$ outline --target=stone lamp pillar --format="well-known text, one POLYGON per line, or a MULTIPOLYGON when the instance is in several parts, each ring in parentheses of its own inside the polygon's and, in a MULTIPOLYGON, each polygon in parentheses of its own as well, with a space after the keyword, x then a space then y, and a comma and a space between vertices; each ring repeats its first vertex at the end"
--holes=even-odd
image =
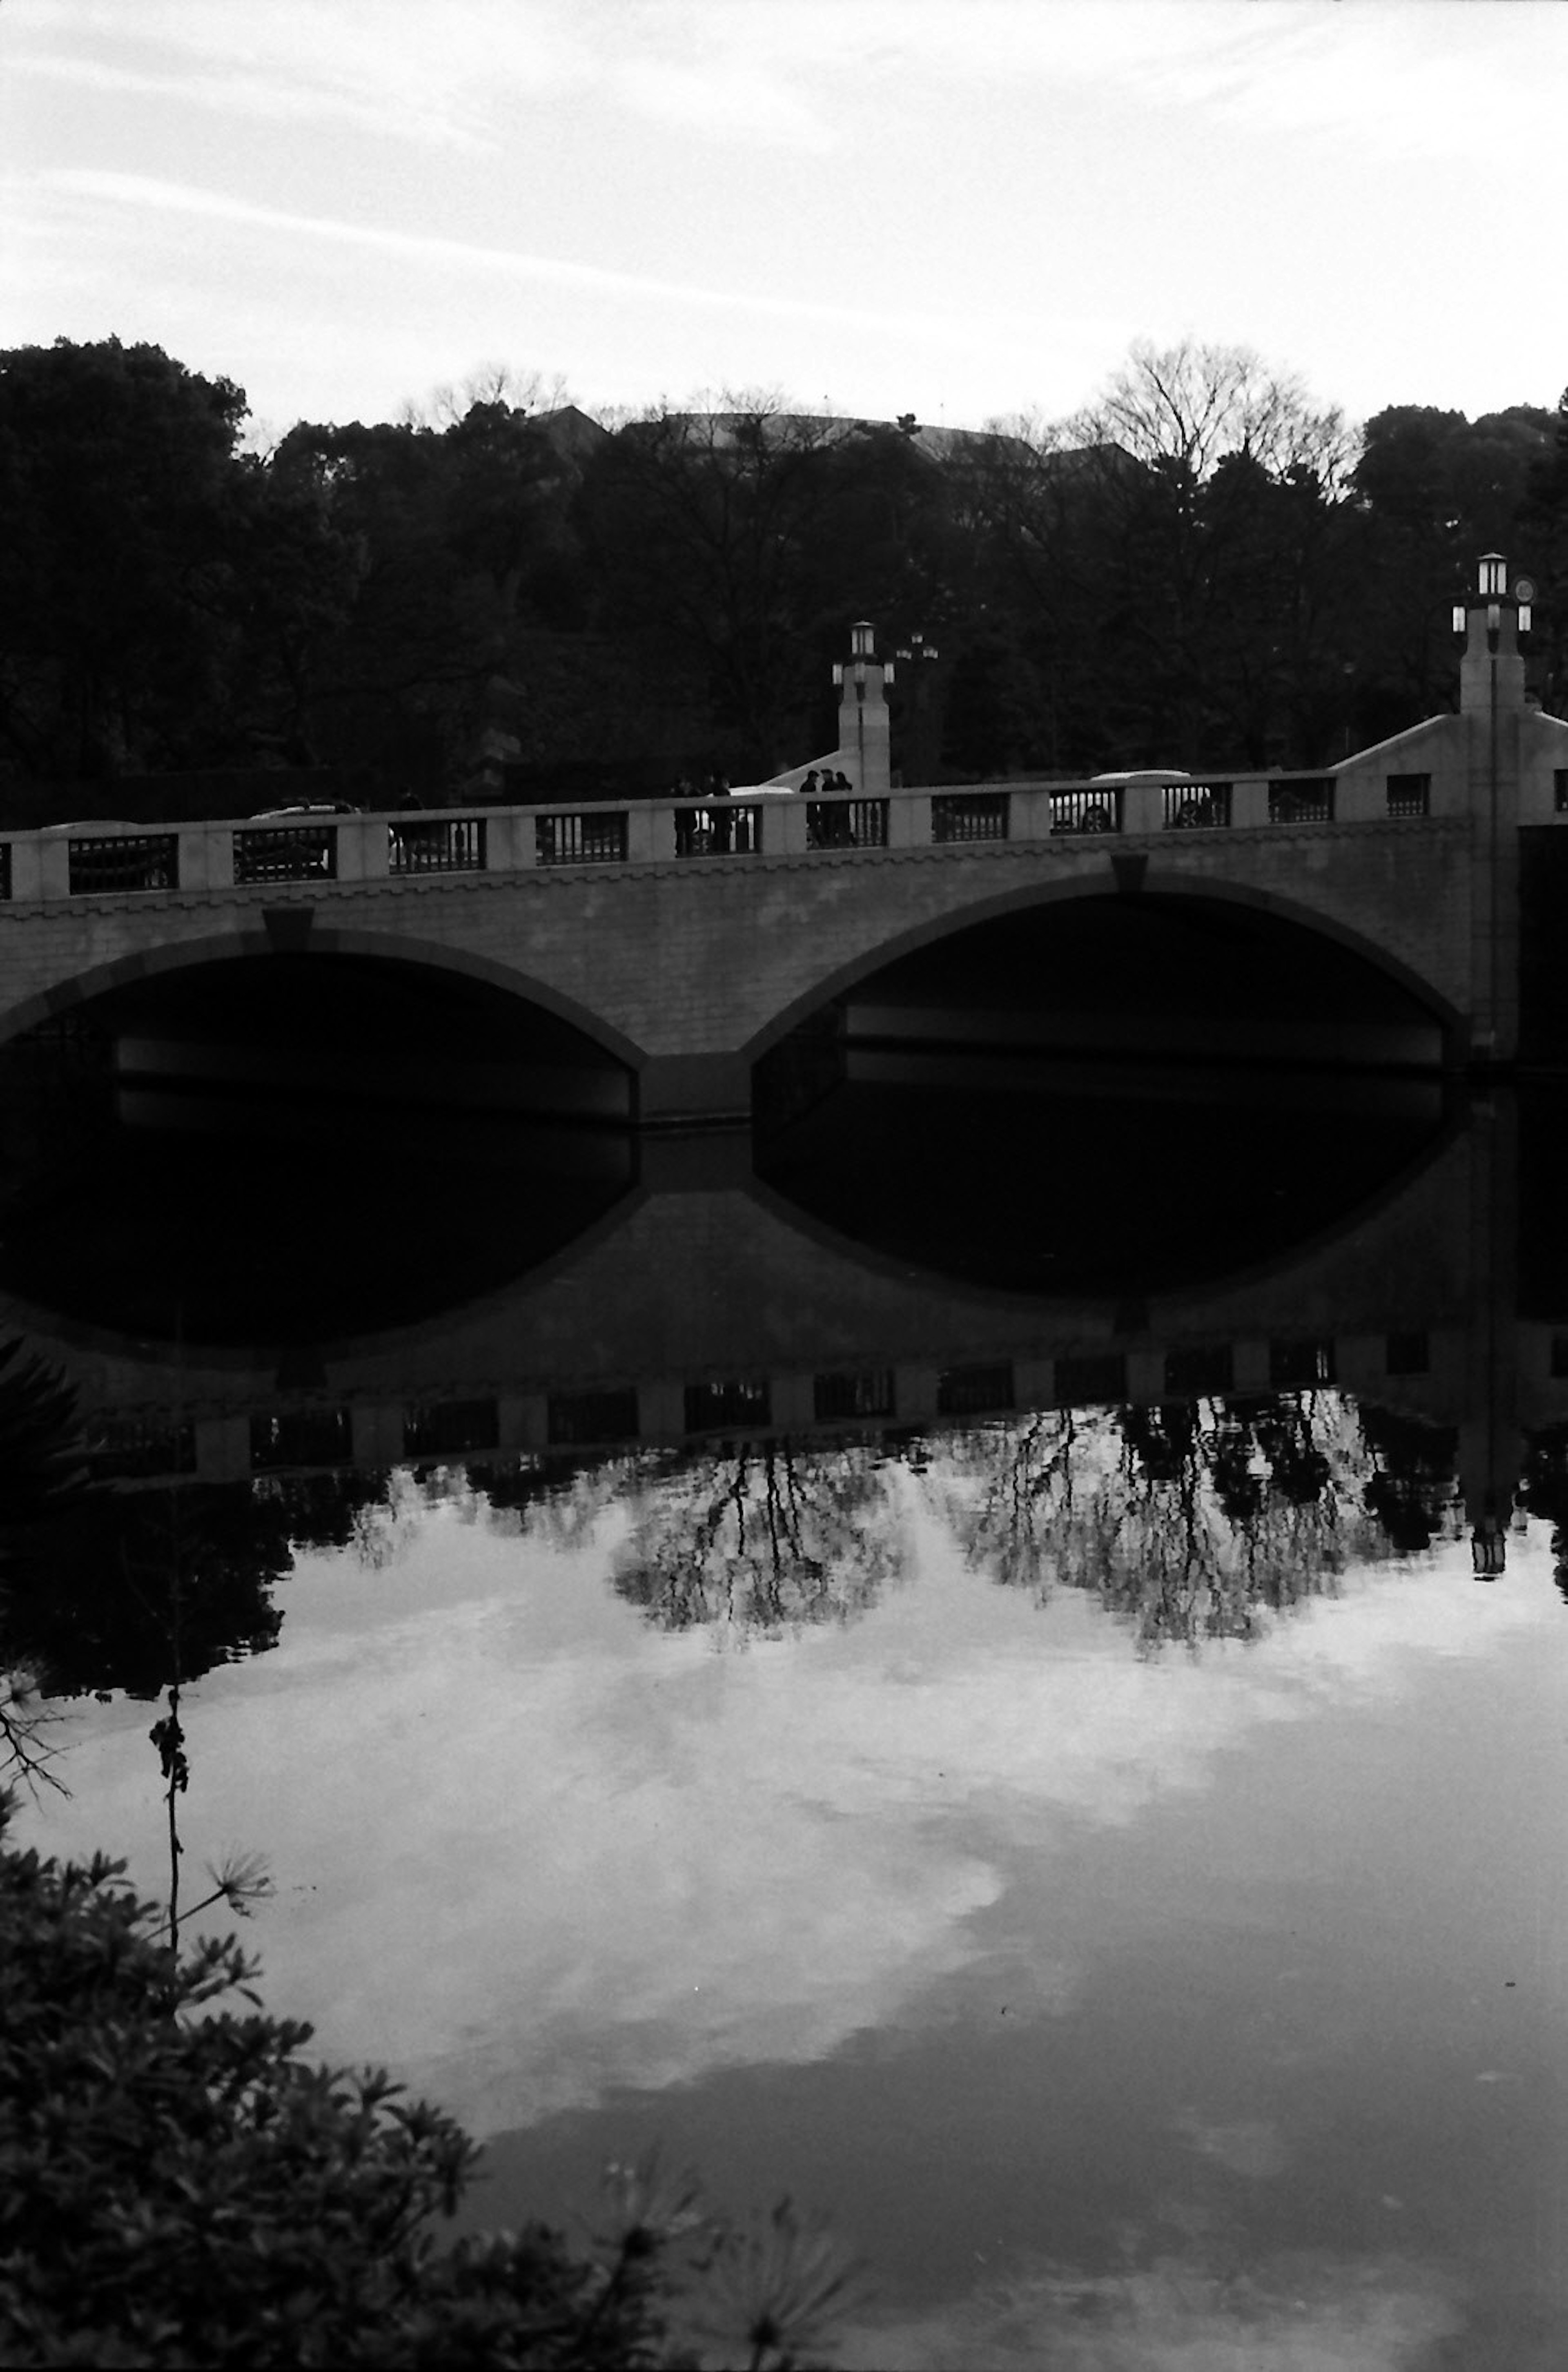
POLYGON ((1509 1063, 1516 1051, 1518 1022, 1518 814, 1521 722, 1525 710, 1525 664, 1517 636, 1530 628, 1532 587, 1524 579, 1509 593, 1504 555, 1490 552, 1479 563, 1477 590, 1453 610, 1454 631, 1467 636, 1460 666, 1460 706, 1468 782, 1467 802, 1476 831, 1471 927, 1472 964, 1472 1060, 1483 1065, 1509 1063))
POLYGON ((852 626, 852 655, 849 662, 834 664, 833 680, 841 690, 839 741, 842 760, 851 773, 854 789, 862 796, 885 796, 890 789, 890 719, 885 690, 894 678, 893 663, 877 657, 871 622, 861 620, 852 626))

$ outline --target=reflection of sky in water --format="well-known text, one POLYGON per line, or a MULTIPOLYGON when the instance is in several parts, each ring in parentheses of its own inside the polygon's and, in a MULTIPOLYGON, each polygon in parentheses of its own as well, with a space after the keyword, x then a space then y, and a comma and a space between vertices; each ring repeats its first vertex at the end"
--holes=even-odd
MULTIPOLYGON (((511 2215, 620 2144, 672 2132, 722 2192, 789 2188, 831 2213, 875 2261, 892 2299, 849 2335, 850 2364, 1060 2364, 1074 2367, 1391 2367, 1448 2361, 1427 2343, 1471 2322, 1489 2251, 1507 2247, 1509 2283, 1549 2280, 1556 2261, 1540 2204, 1568 2174, 1550 2025, 1562 2017, 1564 1618, 1541 1534, 1514 1543, 1506 1578, 1483 1587, 1457 1543, 1415 1562, 1359 1569, 1252 1641, 1144 1658, 1085 1593, 1004 1590, 966 1566, 939 1506, 954 1477, 885 1468, 905 1574, 859 1620, 720 1649, 710 1628, 658 1632, 605 1586, 627 1557, 628 1514, 610 1507, 568 1549, 489 1524, 482 1502, 421 1508, 371 1529, 372 1554, 301 1558, 277 1652, 209 1675, 189 1695, 188 1869, 231 1843, 268 1854, 280 1891, 251 1928, 275 2005, 313 2020, 326 2055, 383 2059, 482 2134, 502 2136, 488 2215, 511 2215)), ((132 1851, 134 1876, 157 1887, 159 1811, 146 1706, 122 1704, 78 1714, 67 1808, 44 1812, 51 1843, 132 1851)), ((1496 2332, 1487 2366, 1549 2359, 1496 2332)))

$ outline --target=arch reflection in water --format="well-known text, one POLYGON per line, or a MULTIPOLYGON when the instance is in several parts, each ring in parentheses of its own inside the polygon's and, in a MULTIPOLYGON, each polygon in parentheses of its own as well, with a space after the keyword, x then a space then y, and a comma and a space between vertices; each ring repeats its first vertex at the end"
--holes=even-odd
POLYGON ((1448 1118, 1442 1027, 1406 989, 1325 937, 1239 906, 1155 896, 1087 898, 1005 915, 917 949, 844 989, 761 1059, 755 1077, 761 1174, 828 1225, 895 1258, 1010 1290, 1145 1294, 1234 1272, 1346 1219, 1432 1144, 1448 1118))
POLYGON ((7 1119, 0 1166, 0 1286, 99 1329, 195 1343, 313 1343, 402 1325, 471 1297, 568 1243, 629 1188, 633 1173, 628 1073, 563 1022, 471 981, 380 961, 276 954, 173 972, 120 988, 0 1049, 7 1119))

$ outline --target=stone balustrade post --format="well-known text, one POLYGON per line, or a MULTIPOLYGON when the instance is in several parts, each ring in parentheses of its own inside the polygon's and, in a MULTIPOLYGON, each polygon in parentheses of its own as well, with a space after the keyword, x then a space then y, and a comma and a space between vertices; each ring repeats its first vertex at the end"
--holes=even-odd
POLYGON ((343 818, 336 822, 336 877, 341 882, 389 878, 390 871, 389 831, 386 818, 378 816, 343 818))
POLYGON ((920 844, 929 837, 929 796, 917 791, 899 790, 889 794, 888 815, 888 844, 889 848, 905 848, 920 844))
POLYGON ((1049 840, 1051 835, 1052 808, 1049 789, 1037 785, 1008 786, 1009 805, 1009 836, 1012 841, 1031 843, 1049 840))
POLYGON ((12 839, 10 895, 13 903, 41 901, 47 893, 44 887, 43 855, 46 844, 35 834, 24 834, 12 839))
POLYGON ((797 795, 772 797, 761 804, 762 855, 804 855, 807 846, 807 811, 810 802, 797 795))
POLYGON ((662 809, 662 803, 642 800, 631 803, 627 812, 627 861, 636 864, 651 864, 656 862, 659 833, 657 818, 661 810, 668 817, 668 809, 662 809))
POLYGON ((52 835, 40 834, 35 843, 39 858, 39 885, 37 895, 43 900, 64 899, 70 895, 69 834, 60 833, 52 835))
POLYGON ((1160 833, 1164 827, 1165 790, 1160 783, 1130 783, 1121 787, 1122 831, 1125 835, 1143 836, 1160 833))
POLYGON ((1265 777, 1249 777, 1235 780, 1232 785, 1231 820, 1232 829, 1256 829, 1265 827, 1269 820, 1269 785, 1265 777))

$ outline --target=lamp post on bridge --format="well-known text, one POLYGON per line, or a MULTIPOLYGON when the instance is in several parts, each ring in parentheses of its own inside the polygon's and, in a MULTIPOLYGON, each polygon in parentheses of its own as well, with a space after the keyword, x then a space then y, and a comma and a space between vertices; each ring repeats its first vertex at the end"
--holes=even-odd
POLYGON ((935 668, 941 656, 935 644, 928 640, 922 630, 912 632, 907 644, 897 646, 896 660, 906 671, 907 705, 904 732, 901 737, 900 781, 932 781, 935 766, 922 746, 926 707, 925 695, 926 669, 935 668))
POLYGON ((885 796, 890 788, 890 721, 885 689, 894 679, 894 664, 877 656, 873 623, 860 619, 851 629, 851 658, 833 666, 833 681, 841 690, 839 747, 853 753, 854 788, 863 796, 885 796))
MULTIPOLYGON (((1518 950, 1520 723, 1525 704, 1525 666, 1517 637, 1530 630, 1534 586, 1523 577, 1508 591, 1505 556, 1493 551, 1480 559, 1476 592, 1452 608, 1453 631, 1467 637, 1461 662, 1460 713, 1466 721, 1470 811, 1485 828, 1477 835, 1472 949, 1478 1019, 1472 1053, 1486 1064, 1506 1064, 1514 1055, 1516 1032, 1518 950)), ((1474 1571, 1488 1579, 1504 1572, 1517 1469, 1515 1214, 1517 1195, 1515 1120, 1507 1100, 1484 1099, 1477 1110, 1477 1169, 1469 1416, 1460 1432, 1474 1571)))
POLYGON ((1490 552, 1480 558, 1476 592, 1452 608, 1454 632, 1467 636, 1460 667, 1460 713, 1467 721, 1469 812, 1484 829, 1478 837, 1472 947, 1476 1022, 1472 1048, 1473 1058, 1486 1064, 1509 1062, 1515 1051, 1517 902, 1517 806, 1519 766, 1519 720, 1525 705, 1525 666, 1516 637, 1530 627, 1533 586, 1522 578, 1510 594, 1504 554, 1490 552))

